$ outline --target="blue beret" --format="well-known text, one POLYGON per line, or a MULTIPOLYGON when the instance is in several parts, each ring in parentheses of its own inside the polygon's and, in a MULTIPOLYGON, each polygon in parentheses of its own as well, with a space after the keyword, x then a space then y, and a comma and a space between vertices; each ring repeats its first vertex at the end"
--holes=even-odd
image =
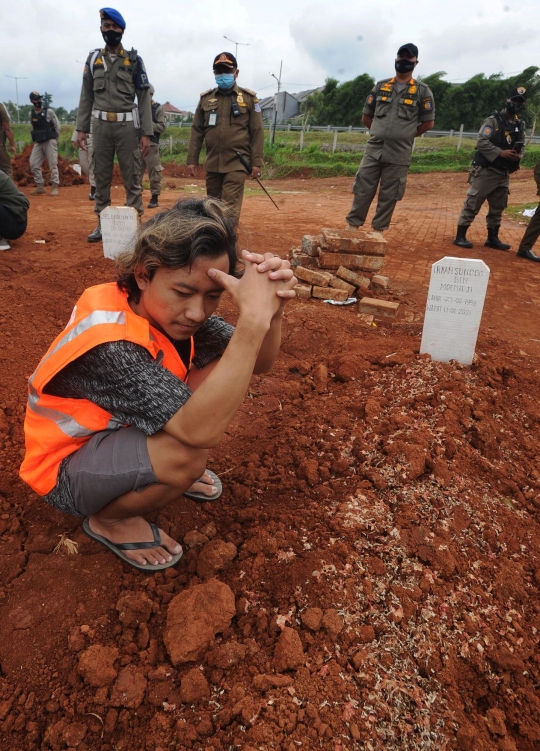
POLYGON ((116 10, 112 8, 103 8, 99 11, 101 19, 108 19, 112 21, 116 24, 123 29, 125 29, 126 25, 125 21, 122 15, 116 10))

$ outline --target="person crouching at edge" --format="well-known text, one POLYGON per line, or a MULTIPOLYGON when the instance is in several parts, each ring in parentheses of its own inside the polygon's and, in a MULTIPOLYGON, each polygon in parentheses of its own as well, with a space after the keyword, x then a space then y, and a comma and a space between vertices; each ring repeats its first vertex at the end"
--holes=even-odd
POLYGON ((289 262, 269 253, 242 253, 246 268, 240 279, 237 275, 236 238, 226 205, 214 198, 181 200, 171 210, 157 214, 140 229, 133 249, 118 257, 119 281, 93 286, 83 292, 64 331, 57 337, 29 380, 29 395, 25 421, 26 454, 20 476, 54 508, 84 517, 83 528, 90 537, 136 568, 157 571, 177 564, 183 554, 180 544, 144 518, 181 498, 183 494, 202 502, 216 499, 222 493, 218 477, 206 469, 209 448, 217 446, 243 400, 252 375, 270 371, 281 343, 281 320, 287 301, 295 297, 295 280, 289 262), (240 312, 235 328, 213 314, 226 291, 240 312))

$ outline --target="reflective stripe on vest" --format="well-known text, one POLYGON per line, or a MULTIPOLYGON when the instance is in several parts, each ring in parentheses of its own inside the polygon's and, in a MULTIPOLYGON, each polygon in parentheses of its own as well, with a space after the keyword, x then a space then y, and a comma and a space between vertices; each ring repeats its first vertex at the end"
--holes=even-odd
MULTIPOLYGON (((127 341, 140 346, 147 350, 155 362, 185 382, 189 371, 171 341, 131 309, 126 294, 120 291, 114 283, 95 286, 86 290, 78 301, 65 330, 58 335, 30 378, 25 425, 26 454, 20 472, 22 478, 40 495, 47 495, 56 485, 61 462, 84 445, 92 436, 105 430, 119 430, 126 424, 88 399, 55 396, 46 392, 47 386, 65 367, 95 347, 112 341, 127 341)), ((194 342, 191 338, 190 364, 194 356, 194 342)))

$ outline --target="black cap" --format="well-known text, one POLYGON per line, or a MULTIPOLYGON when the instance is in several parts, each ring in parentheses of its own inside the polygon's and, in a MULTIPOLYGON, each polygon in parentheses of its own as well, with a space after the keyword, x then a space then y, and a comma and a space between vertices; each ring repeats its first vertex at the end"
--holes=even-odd
POLYGON ((237 66, 237 61, 235 57, 232 53, 228 52, 222 52, 217 55, 214 60, 213 65, 214 69, 223 67, 229 70, 236 70, 237 66))
POLYGON ((526 88, 522 86, 517 86, 511 91, 507 98, 510 99, 521 98, 526 101, 528 97, 528 93, 526 88))
POLYGON ((412 57, 418 57, 418 47, 412 43, 408 43, 401 46, 398 50, 397 54, 399 55, 405 52, 412 57))
POLYGON ((42 95, 40 93, 36 91, 32 91, 29 96, 31 102, 32 101, 40 100, 42 99, 42 95))

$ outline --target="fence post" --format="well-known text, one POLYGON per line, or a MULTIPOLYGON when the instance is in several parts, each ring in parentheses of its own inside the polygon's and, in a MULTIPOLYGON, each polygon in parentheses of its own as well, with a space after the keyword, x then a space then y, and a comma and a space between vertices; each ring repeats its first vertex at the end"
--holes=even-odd
POLYGON ((288 131, 292 130, 291 129, 291 123, 288 123, 287 128, 288 131))
POLYGON ((415 150, 416 144, 416 136, 413 141, 413 144, 411 152, 412 154, 415 150))
POLYGON ((454 132, 452 128, 450 131, 450 137, 453 137, 453 134, 454 132))
POLYGON ((352 129, 353 127, 351 124, 348 129, 350 134, 351 131, 352 133, 352 129))
POLYGON ((460 127, 459 133, 457 146, 457 150, 460 150, 461 146, 462 138, 463 136, 464 124, 461 124, 460 127))
POLYGON ((171 134, 169 137, 169 149, 171 155, 173 152, 173 138, 171 134))
POLYGON ((332 153, 335 153, 337 145, 338 131, 336 128, 334 131, 334 137, 333 142, 332 153))
POLYGON ((309 129, 310 131, 311 126, 312 125, 308 124, 306 129, 309 133, 309 129))
POLYGON ((303 149, 304 141, 304 130, 301 130, 300 135, 300 153, 303 149))

